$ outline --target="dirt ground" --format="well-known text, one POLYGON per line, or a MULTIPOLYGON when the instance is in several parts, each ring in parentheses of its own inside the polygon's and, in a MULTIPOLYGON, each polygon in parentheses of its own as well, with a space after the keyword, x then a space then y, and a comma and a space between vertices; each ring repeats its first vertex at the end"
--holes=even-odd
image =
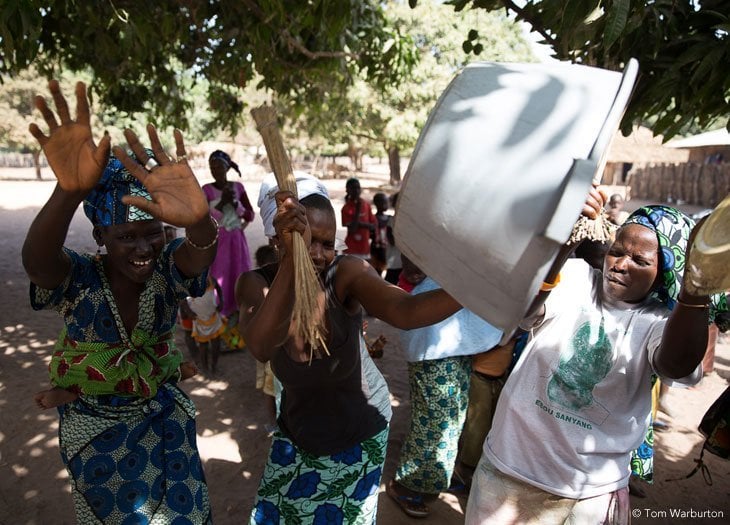
MULTIPOLYGON (((31 395, 47 386, 47 365, 55 338, 62 324, 54 312, 32 312, 28 298, 28 282, 21 265, 20 251, 28 226, 53 189, 52 174, 44 171, 45 181, 34 181, 30 170, 0 170, 0 277, 5 288, 0 307, 0 524, 74 524, 74 515, 67 478, 58 452, 56 411, 38 411, 31 395)), ((215 524, 239 524, 247 521, 269 446, 265 425, 269 423, 262 394, 254 388, 255 362, 245 351, 222 354, 220 376, 212 381, 197 376, 183 385, 198 407, 199 446, 209 484, 215 524)), ((705 484, 700 473, 689 480, 666 482, 667 478, 679 478, 692 471, 703 439, 696 429, 700 419, 713 400, 726 388, 730 374, 730 345, 725 338, 717 348, 716 369, 695 389, 670 391, 668 401, 675 413, 672 418, 665 417, 670 429, 657 434, 656 480, 645 499, 632 498, 636 523, 728 523, 730 519, 730 463, 708 454, 704 457, 713 479, 712 487, 705 484), (671 517, 676 512, 695 512, 694 517, 671 517)), ((371 318, 369 336, 385 334, 389 341, 384 357, 376 361, 390 387, 394 409, 384 481, 390 477, 408 424, 409 408, 406 365, 398 344, 397 331, 371 318)), ((466 500, 446 493, 432 505, 432 514, 420 524, 462 524, 466 500)), ((68 234, 67 245, 79 250, 95 251, 88 222, 79 210, 68 234)), ((381 485, 378 522, 386 525, 412 523, 384 493, 381 485)), ((386 183, 387 176, 360 176, 366 199, 386 183)), ((246 231, 252 250, 265 242, 259 217, 246 231)), ((339 207, 344 191, 344 179, 326 181, 339 207)), ((243 179, 254 201, 257 196, 259 177, 243 179)))

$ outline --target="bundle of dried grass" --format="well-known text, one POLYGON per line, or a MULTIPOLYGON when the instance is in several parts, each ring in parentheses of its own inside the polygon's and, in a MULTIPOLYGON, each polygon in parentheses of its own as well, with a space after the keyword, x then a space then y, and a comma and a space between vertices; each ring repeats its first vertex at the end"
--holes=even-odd
MULTIPOLYGON (((315 350, 322 350, 329 355, 324 338, 325 332, 323 316, 318 315, 319 309, 318 298, 322 289, 320 281, 315 271, 304 240, 300 234, 293 237, 293 253, 295 273, 295 297, 293 315, 297 336, 301 337, 310 350, 310 365, 315 350)), ((289 191, 297 195, 296 181, 280 133, 276 111, 273 107, 264 105, 250 110, 263 140, 270 165, 281 191, 289 191)))
POLYGON ((595 219, 590 219, 582 215, 575 224, 570 237, 566 244, 571 246, 579 244, 582 241, 587 239, 593 241, 604 243, 611 241, 617 228, 609 219, 605 210, 601 210, 600 215, 595 219))

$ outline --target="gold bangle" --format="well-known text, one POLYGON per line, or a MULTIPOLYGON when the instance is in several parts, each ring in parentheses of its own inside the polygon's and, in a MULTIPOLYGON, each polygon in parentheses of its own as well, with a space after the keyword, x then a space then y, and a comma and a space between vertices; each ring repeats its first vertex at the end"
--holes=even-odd
POLYGON ((682 306, 690 308, 702 309, 709 308, 710 305, 708 303, 702 304, 692 304, 684 302, 677 298, 676 303, 682 306))
POLYGON ((540 288, 540 291, 550 291, 553 289, 560 283, 561 279, 561 273, 558 273, 555 279, 552 283, 547 282, 543 282, 540 288))
POLYGON ((214 219, 211 215, 210 218, 214 226, 215 230, 215 236, 211 242, 203 246, 197 244, 189 238, 186 232, 185 240, 192 248, 203 251, 208 249, 212 247, 217 243, 219 235, 219 226, 215 218, 214 219))

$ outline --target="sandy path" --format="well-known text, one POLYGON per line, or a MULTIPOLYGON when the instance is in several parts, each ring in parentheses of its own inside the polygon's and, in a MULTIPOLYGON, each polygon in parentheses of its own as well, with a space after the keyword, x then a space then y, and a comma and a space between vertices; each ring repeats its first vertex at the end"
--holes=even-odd
MULTIPOLYGON (((0 311, 0 524, 70 524, 75 522, 69 490, 57 446, 57 416, 54 411, 38 412, 31 400, 32 393, 47 387, 47 364, 54 339, 62 324, 53 312, 33 312, 29 305, 27 280, 20 262, 20 248, 30 222, 53 188, 52 182, 0 180, 0 222, 4 234, 0 238, 0 276, 5 287, 0 311)), ((262 396, 254 387, 254 360, 243 351, 221 356, 221 378, 212 382, 197 377, 184 385, 199 409, 198 428, 200 448, 211 493, 216 524, 238 524, 247 521, 269 444, 263 425, 268 422, 262 396)), ((716 371, 694 390, 670 391, 670 402, 678 412, 669 431, 658 434, 657 483, 648 489, 649 498, 633 501, 639 513, 636 523, 727 523, 730 516, 730 463, 710 455, 705 457, 715 484, 709 488, 699 475, 685 481, 666 483, 663 479, 682 476, 692 470, 702 439, 695 427, 714 398, 727 386, 730 375, 730 344, 719 345, 716 371), (724 518, 669 519, 670 511, 693 511, 724 512, 724 518)), ((409 407, 406 367, 398 344, 396 331, 371 319, 369 335, 385 333, 389 340, 385 357, 377 361, 391 388, 394 410, 384 480, 392 475, 395 459, 407 427, 409 407)), ((465 501, 447 494, 432 505, 432 515, 420 524, 462 524, 465 501)), ((73 221, 67 244, 79 250, 95 250, 88 223, 80 211, 73 221)), ((412 523, 384 493, 380 493, 379 524, 412 523)), ((252 250, 264 242, 260 218, 246 231, 252 250)), ((366 198, 385 180, 381 177, 362 180, 366 198)), ((326 181, 336 199, 341 199, 344 180, 326 181)), ((244 181, 255 200, 257 188, 256 181, 244 181)))

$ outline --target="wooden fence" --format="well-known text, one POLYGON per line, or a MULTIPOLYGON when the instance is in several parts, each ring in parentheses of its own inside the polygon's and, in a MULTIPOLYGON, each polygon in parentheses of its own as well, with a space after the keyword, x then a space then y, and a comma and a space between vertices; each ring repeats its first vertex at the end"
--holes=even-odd
POLYGON ((713 208, 730 192, 730 163, 716 164, 686 163, 682 164, 664 164, 633 168, 628 174, 627 185, 631 187, 630 192, 631 198, 635 198, 660 202, 691 204, 713 208))

